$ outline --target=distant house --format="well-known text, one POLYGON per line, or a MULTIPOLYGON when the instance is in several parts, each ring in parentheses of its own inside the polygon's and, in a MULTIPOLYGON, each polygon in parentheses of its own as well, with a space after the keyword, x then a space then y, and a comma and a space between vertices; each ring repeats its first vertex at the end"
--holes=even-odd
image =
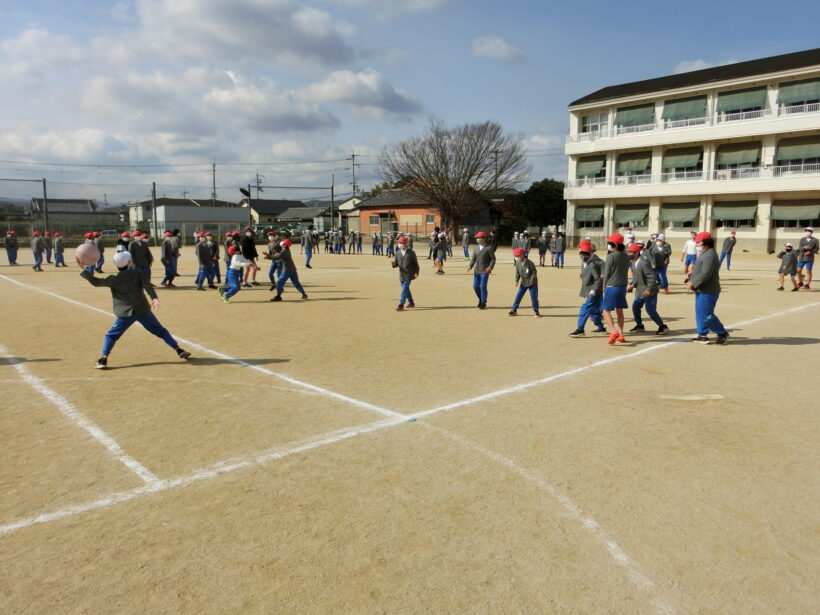
MULTIPOLYGON (((305 204, 301 201, 295 200, 273 199, 254 199, 250 199, 251 217, 253 224, 258 225, 275 224, 277 217, 288 209, 299 208, 304 208, 305 204)), ((239 203, 243 207, 248 208, 248 199, 244 199, 239 203)))
POLYGON ((156 212, 153 211, 153 202, 149 200, 129 206, 130 227, 150 232, 155 235, 160 235, 167 230, 180 229, 185 237, 196 229, 203 230, 220 231, 224 229, 235 229, 249 224, 248 210, 228 201, 215 200, 216 206, 211 205, 212 199, 184 199, 163 197, 156 200, 156 212))
POLYGON ((336 226, 340 227, 347 232, 360 230, 360 221, 357 209, 358 204, 362 202, 362 198, 353 196, 339 203, 337 207, 338 213, 338 222, 334 222, 336 226))
POLYGON ((295 207, 286 210, 276 216, 275 223, 282 227, 286 227, 292 230, 301 230, 305 229, 312 224, 317 231, 323 231, 329 229, 330 225, 330 209, 326 207, 295 207))
MULTIPOLYGON (((117 227, 120 220, 119 214, 114 210, 98 210, 95 199, 56 199, 48 198, 48 212, 47 210, 49 226, 55 229, 72 229, 76 227, 88 230, 95 229, 103 230, 117 227)), ((33 220, 44 221, 45 213, 45 206, 43 198, 31 198, 31 212, 33 220)))

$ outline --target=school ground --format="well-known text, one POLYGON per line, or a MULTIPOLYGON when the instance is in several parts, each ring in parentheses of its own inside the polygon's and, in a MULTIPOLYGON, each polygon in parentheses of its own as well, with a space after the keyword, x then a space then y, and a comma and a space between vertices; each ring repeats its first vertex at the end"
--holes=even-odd
MULTIPOLYGON (((672 265, 673 292, 658 303, 672 331, 655 337, 655 325, 613 348, 602 337, 571 338, 579 303, 577 258, 564 270, 539 270, 542 319, 533 318, 526 297, 517 317, 507 317, 514 290, 510 252, 502 249, 490 285, 489 309, 479 312, 464 261, 454 258, 439 277, 421 253, 422 276, 413 285, 417 308, 397 314, 398 277, 384 257, 316 255, 310 272, 299 266, 310 300, 288 289, 283 303, 270 303, 267 285, 241 291, 231 306, 219 302, 215 291, 196 292, 188 274, 179 289, 160 289, 160 319, 194 356, 187 364, 137 325, 118 342, 107 371, 94 370, 103 335, 112 321, 110 293, 80 279, 77 267, 34 273, 25 249, 16 268, 0 266, 0 435, 0 613, 692 613, 816 613, 818 601, 820 486, 817 392, 820 292, 775 292, 775 258, 737 254, 716 311, 733 333, 727 346, 692 344, 694 300, 682 290, 679 264, 672 265)), ((193 255, 185 252, 179 267, 193 274, 193 255)))

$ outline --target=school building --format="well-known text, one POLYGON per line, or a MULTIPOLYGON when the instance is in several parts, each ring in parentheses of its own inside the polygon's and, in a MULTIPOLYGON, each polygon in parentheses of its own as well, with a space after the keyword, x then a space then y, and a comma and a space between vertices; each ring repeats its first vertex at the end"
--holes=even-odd
POLYGON ((805 226, 820 226, 820 49, 810 50, 607 87, 576 100, 569 105, 570 127, 565 147, 568 163, 566 232, 572 246, 587 235, 599 240, 630 225, 639 236, 654 231, 664 232, 677 250, 692 229, 708 230, 720 239, 733 229, 737 230, 738 248, 759 254, 774 251, 787 241, 798 241, 805 226))

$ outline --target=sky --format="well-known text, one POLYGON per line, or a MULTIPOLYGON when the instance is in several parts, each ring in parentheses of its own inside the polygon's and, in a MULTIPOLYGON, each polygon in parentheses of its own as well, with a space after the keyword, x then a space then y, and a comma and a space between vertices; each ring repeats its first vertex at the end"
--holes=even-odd
POLYGON ((820 3, 815 1, 722 3, 583 2, 448 0, 2 0, 0 14, 0 196, 33 197, 36 185, 5 180, 47 178, 50 197, 89 198, 116 203, 147 198, 155 181, 158 196, 210 198, 214 161, 218 199, 239 200, 239 187, 256 182, 257 172, 266 186, 263 198, 326 199, 333 181, 338 199, 352 193, 350 154, 356 153, 357 186, 365 191, 379 181, 378 156, 387 146, 423 132, 432 117, 451 125, 494 120, 523 143, 532 167, 531 180, 566 177, 563 143, 568 130, 567 103, 604 86, 819 47, 820 3))

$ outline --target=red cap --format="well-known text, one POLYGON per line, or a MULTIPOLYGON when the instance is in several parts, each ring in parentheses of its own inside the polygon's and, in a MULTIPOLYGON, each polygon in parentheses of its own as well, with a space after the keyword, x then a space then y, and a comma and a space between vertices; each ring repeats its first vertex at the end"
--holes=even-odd
POLYGON ((699 242, 703 241, 705 239, 711 239, 712 237, 711 233, 707 232, 703 232, 699 233, 695 238, 696 243, 699 242))
POLYGON ((228 247, 228 253, 231 255, 237 254, 241 252, 241 250, 238 246, 232 245, 228 247))
POLYGON ((250 231, 252 230, 251 227, 248 226, 244 228, 244 231, 250 231))
POLYGON ((520 256, 525 254, 525 252, 523 248, 515 248, 517 249, 513 250, 513 256, 520 256))
POLYGON ((284 246, 288 247, 292 246, 292 242, 288 239, 284 239, 283 242, 282 242, 284 246))
POLYGON ((607 241, 611 243, 618 244, 623 244, 624 242, 624 236, 619 233, 613 233, 608 237, 607 241))
POLYGON ((578 249, 582 252, 592 253, 592 245, 590 241, 584 241, 580 242, 578 249))
POLYGON ((408 242, 408 241, 407 237, 401 236, 403 237, 399 237, 397 241, 402 244, 407 244, 408 242))
POLYGON ((640 253, 642 249, 640 245, 638 244, 633 244, 628 247, 628 252, 633 253, 640 253))
POLYGON ((127 232, 123 232, 121 235, 121 237, 130 237, 130 234, 127 232))
POLYGON ((476 233, 476 238, 486 238, 486 233, 482 231, 476 233))
POLYGON ((33 234, 35 237, 39 237, 40 236, 40 232, 38 231, 34 231, 33 234))
POLYGON ((143 238, 147 238, 149 237, 148 233, 142 233, 141 236, 143 238))
POLYGON ((86 238, 92 238, 94 233, 88 232, 84 234, 85 239, 86 238))
POLYGON ((204 233, 200 232, 199 232, 195 235, 198 237, 204 237, 205 235, 204 233))
POLYGON ((211 232, 206 232, 205 235, 208 236, 213 236, 213 233, 211 232))
POLYGON ((96 237, 100 237, 101 235, 102 234, 98 231, 94 231, 93 235, 96 237))
POLYGON ((266 233, 269 235, 275 235, 276 233, 276 231, 272 230, 270 230, 266 233))
POLYGON ((45 236, 51 236, 51 232, 47 231, 45 232, 45 236))
POLYGON ((61 236, 61 233, 59 231, 55 231, 57 232, 54 232, 54 236, 57 237, 57 236, 61 236))
POLYGON ((164 235, 167 237, 172 236, 172 233, 169 231, 165 231, 164 235))
POLYGON ((729 232, 731 233, 730 234, 734 235, 737 233, 735 232, 737 231, 733 230, 729 232))

